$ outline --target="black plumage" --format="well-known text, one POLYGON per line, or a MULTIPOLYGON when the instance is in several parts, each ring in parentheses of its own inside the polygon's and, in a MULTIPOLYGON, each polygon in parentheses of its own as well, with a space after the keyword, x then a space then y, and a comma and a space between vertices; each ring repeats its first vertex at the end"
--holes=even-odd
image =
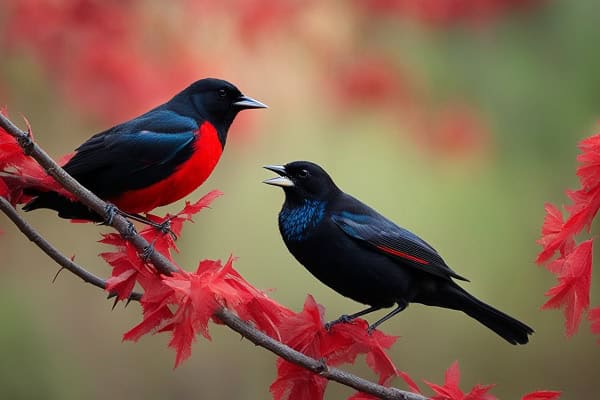
POLYGON ((270 166, 264 167, 281 175, 264 182, 282 187, 285 193, 285 201, 279 216, 279 227, 285 244, 294 257, 322 282, 341 294, 371 307, 358 313, 343 316, 331 323, 344 322, 371 312, 396 305, 394 310, 370 326, 370 330, 404 309, 410 303, 419 303, 427 305, 459 310, 474 318, 512 344, 525 344, 534 330, 526 325, 477 299, 460 287, 453 279, 467 281, 451 269, 433 247, 413 233, 398 226, 365 204, 340 190, 326 172, 316 164, 304 161, 297 161, 281 166, 270 166))

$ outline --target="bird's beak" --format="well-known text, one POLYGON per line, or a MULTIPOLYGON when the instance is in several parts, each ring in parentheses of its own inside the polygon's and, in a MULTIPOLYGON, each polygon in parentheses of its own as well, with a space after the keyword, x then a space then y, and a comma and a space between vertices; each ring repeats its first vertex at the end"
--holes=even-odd
POLYGON ((263 181, 263 183, 276 186, 285 187, 293 187, 294 185, 293 181, 287 177, 287 173, 284 166, 276 165, 269 165, 262 167, 268 170, 272 171, 280 175, 280 176, 273 178, 268 179, 263 181))
POLYGON ((242 95, 232 104, 235 106, 241 109, 249 109, 268 108, 268 106, 250 97, 243 95, 242 95))

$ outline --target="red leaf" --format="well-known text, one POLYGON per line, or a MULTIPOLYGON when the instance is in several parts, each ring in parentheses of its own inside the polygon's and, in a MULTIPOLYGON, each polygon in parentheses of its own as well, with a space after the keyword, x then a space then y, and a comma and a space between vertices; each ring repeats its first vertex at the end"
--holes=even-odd
MULTIPOLYGON (((397 371, 399 376, 403 379, 406 384, 408 385, 412 392, 421 394, 421 391, 419 387, 407 373, 401 371, 397 371)), ((348 400, 376 400, 379 398, 368 393, 357 392, 357 393, 348 398, 348 400)), ((394 376, 391 376, 386 379, 380 379, 378 382, 380 385, 389 386, 390 382, 394 376)))
POLYGON ((555 400, 559 399, 561 392, 557 391, 553 391, 542 390, 529 393, 525 395, 520 399, 522 400, 555 400))
MULTIPOLYGON (((591 327, 590 328, 593 334, 600 334, 600 307, 595 307, 597 308, 594 308, 589 311, 588 318, 591 323, 591 327)), ((599 345, 600 343, 600 338, 598 341, 599 345)))
MULTIPOLYGON (((28 156, 26 156, 14 137, 5 130, 0 127, 0 173, 3 181, 2 196, 8 199, 13 205, 26 202, 31 198, 31 196, 22 194, 24 189, 33 188, 40 190, 50 190, 57 191, 70 199, 74 197, 68 192, 50 176, 46 174, 44 170, 35 160, 28 156)), ((7 117, 6 110, 2 109, 0 112, 7 117)), ((30 132, 29 122, 25 119, 26 124, 30 132)))
POLYGON ((270 385, 270 392, 272 393, 274 400, 294 400, 298 399, 307 400, 319 400, 323 399, 324 392, 328 382, 328 380, 303 368, 287 362, 285 362, 282 366, 278 366, 278 378, 270 385))
POLYGON ((574 203, 566 208, 570 213, 569 217, 565 223, 564 230, 572 234, 582 231, 585 227, 589 231, 593 219, 600 208, 600 183, 594 187, 589 189, 584 188, 576 191, 567 191, 567 194, 574 203))
POLYGON ((541 264, 547 261, 551 258, 557 249, 560 250, 561 254, 563 255, 571 250, 574 246, 574 240, 569 234, 569 232, 563 231, 564 223, 562 213, 557 207, 550 203, 545 203, 545 209, 546 213, 542 228, 542 236, 537 242, 544 247, 538 256, 535 263, 541 264))
POLYGON ((463 391, 459 388, 460 378, 460 372, 458 362, 454 362, 447 370, 445 376, 445 384, 442 386, 425 381, 437 395, 431 398, 431 400, 493 400, 497 398, 487 392, 495 385, 477 385, 471 389, 470 393, 464 394, 463 391))
POLYGON ((583 311, 589 307, 589 299, 591 278, 592 256, 592 241, 591 239, 580 244, 569 254, 564 259, 565 264, 558 279, 559 283, 548 291, 545 295, 551 298, 542 306, 542 309, 559 308, 564 307, 566 331, 566 336, 571 336, 577 331, 583 311))
POLYGON ((576 158, 580 165, 577 169, 577 175, 580 179, 581 184, 584 189, 589 189, 596 187, 600 184, 600 134, 596 134, 583 140, 579 143, 579 147, 582 153, 576 158))
POLYGON ((108 234, 99 242, 107 244, 112 244, 117 246, 117 251, 101 253, 100 256, 113 268, 111 277, 107 281, 107 286, 105 290, 110 293, 117 293, 119 300, 127 299, 130 295, 137 281, 145 288, 148 281, 159 279, 157 272, 149 265, 142 261, 135 247, 130 243, 117 234, 108 234))

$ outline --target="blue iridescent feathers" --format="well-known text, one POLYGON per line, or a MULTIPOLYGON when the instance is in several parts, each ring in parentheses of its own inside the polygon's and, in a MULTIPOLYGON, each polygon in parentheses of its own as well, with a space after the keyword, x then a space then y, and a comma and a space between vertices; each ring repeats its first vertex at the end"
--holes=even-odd
POLYGON ((326 202, 316 200, 306 199, 301 206, 293 208, 284 208, 279 215, 279 222, 283 236, 288 240, 293 241, 301 241, 307 238, 311 232, 323 218, 325 213, 326 202))

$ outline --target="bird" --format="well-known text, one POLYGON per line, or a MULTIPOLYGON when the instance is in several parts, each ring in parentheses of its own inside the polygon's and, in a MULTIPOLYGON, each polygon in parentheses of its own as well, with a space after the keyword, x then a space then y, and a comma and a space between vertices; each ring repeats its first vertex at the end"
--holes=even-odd
POLYGON ((279 231, 288 250, 312 275, 338 293, 370 307, 350 315, 345 315, 327 324, 326 329, 338 323, 348 322, 375 311, 396 305, 393 310, 368 327, 369 334, 381 324, 402 311, 411 303, 417 303, 461 311, 478 321, 512 344, 526 344, 534 331, 530 327, 472 296, 454 281, 469 281, 452 270, 433 247, 415 234, 399 226, 362 202, 339 189, 327 172, 317 164, 306 161, 296 161, 283 165, 268 165, 263 167, 279 175, 262 182, 281 187, 285 194, 285 200, 278 217, 279 231))
MULTIPOLYGON (((153 226, 158 225, 139 214, 176 201, 186 196, 202 184, 209 176, 217 164, 225 146, 229 128, 239 112, 246 109, 268 108, 265 104, 242 94, 236 86, 224 80, 212 78, 206 78, 194 82, 167 102, 137 117, 94 135, 77 148, 73 157, 62 168, 85 187, 112 206, 112 211, 153 226)), ((52 191, 44 191, 34 188, 27 191, 33 197, 23 208, 26 212, 42 208, 55 210, 61 218, 103 222, 105 218, 78 201, 74 201, 52 191)))

